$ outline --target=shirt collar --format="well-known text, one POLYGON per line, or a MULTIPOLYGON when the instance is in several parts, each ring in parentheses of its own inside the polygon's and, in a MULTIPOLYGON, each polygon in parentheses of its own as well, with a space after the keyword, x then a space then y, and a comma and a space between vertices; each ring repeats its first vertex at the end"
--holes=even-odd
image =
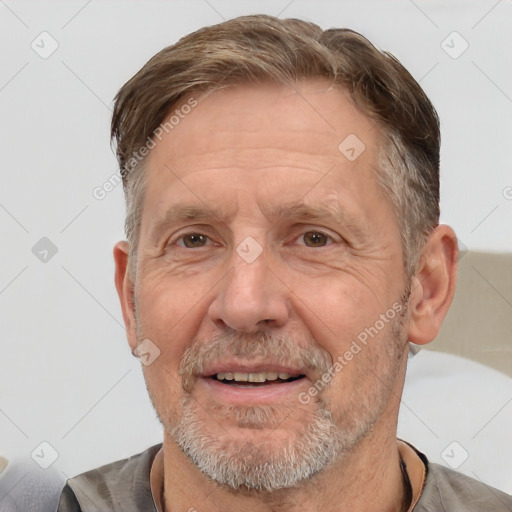
POLYGON ((163 447, 161 447, 157 453, 153 461, 150 472, 150 484, 151 492, 154 504, 157 512, 164 512, 162 500, 163 496, 164 469, 163 458, 163 447))

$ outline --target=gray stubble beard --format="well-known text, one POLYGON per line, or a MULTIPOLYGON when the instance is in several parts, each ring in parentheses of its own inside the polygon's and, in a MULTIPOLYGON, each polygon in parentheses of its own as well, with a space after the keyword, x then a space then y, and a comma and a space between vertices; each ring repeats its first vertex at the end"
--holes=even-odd
MULTIPOLYGON (((169 431, 174 441, 202 472, 220 485, 236 490, 248 490, 270 492, 293 487, 312 477, 354 450, 365 437, 373 430, 383 407, 377 407, 370 401, 360 405, 362 409, 357 413, 353 411, 359 418, 352 417, 347 428, 342 429, 335 424, 331 411, 321 396, 317 398, 311 420, 291 438, 280 443, 272 442, 273 432, 293 412, 286 407, 261 406, 244 408, 215 406, 216 418, 225 417, 235 421, 240 428, 267 429, 268 433, 261 442, 243 441, 217 437, 209 431, 200 406, 189 394, 181 400, 182 417, 169 431)), ((380 381, 376 386, 383 386, 380 381)))
MULTIPOLYGON (((210 432, 201 406, 191 395, 192 384, 186 375, 182 378, 184 395, 180 402, 181 411, 169 411, 165 416, 155 407, 165 430, 188 458, 206 475, 221 486, 238 491, 270 493, 282 489, 294 487, 350 454, 374 428, 383 412, 400 368, 401 361, 400 350, 405 342, 403 331, 404 316, 395 319, 388 339, 375 341, 379 343, 388 343, 386 354, 388 361, 387 367, 383 373, 385 381, 381 378, 375 380, 370 396, 365 396, 353 411, 345 411, 346 419, 343 428, 336 425, 329 405, 320 392, 314 402, 316 407, 311 420, 294 437, 282 442, 279 446, 272 439, 273 431, 290 416, 298 405, 298 401, 284 406, 269 406, 237 407, 213 403, 212 407, 218 417, 236 421, 238 427, 256 430, 268 430, 268 434, 261 442, 243 441, 219 437, 210 432)), ((309 362, 326 368, 326 359, 317 353, 309 362)), ((223 353, 222 348, 214 353, 223 353)), ((259 353, 263 350, 258 344, 259 353)), ((200 362, 195 369, 202 367, 200 362)), ((248 354, 242 350, 243 356, 248 354)))

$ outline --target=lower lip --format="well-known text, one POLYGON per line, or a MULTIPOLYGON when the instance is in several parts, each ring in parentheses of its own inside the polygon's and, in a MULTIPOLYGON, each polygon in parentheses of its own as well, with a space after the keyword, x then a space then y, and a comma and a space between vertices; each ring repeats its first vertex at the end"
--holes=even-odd
POLYGON ((239 387, 235 385, 225 384, 212 378, 200 378, 197 382, 204 390, 204 388, 218 400, 225 401, 235 404, 244 405, 271 403, 283 398, 297 397, 302 390, 307 389, 307 380, 305 377, 294 381, 285 383, 271 383, 254 387, 239 387))

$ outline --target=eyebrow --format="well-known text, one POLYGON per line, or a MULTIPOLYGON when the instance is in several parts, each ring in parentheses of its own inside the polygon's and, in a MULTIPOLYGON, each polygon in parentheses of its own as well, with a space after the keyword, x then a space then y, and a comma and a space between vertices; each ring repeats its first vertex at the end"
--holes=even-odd
MULTIPOLYGON (((319 221, 329 221, 349 229, 357 236, 364 236, 364 231, 353 215, 350 214, 338 204, 330 207, 311 205, 301 202, 295 202, 286 204, 262 208, 262 212, 269 221, 274 221, 276 225, 285 220, 319 221)), ((151 230, 151 238, 158 239, 165 230, 170 226, 187 221, 200 222, 215 219, 220 223, 227 225, 235 214, 220 210, 215 210, 204 205, 177 204, 168 209, 156 223, 151 230)))
POLYGON ((177 204, 168 209, 155 223, 150 232, 153 239, 157 240, 168 227, 182 222, 189 221, 199 222, 209 220, 213 218, 217 219, 221 223, 227 223, 233 215, 229 215, 225 212, 213 210, 205 205, 198 206, 186 204, 177 204))
POLYGON ((315 221, 330 221, 337 225, 346 227, 357 236, 362 237, 365 232, 360 223, 357 222, 355 216, 346 211, 341 205, 334 205, 329 207, 310 205, 302 202, 280 205, 268 209, 267 212, 269 218, 279 219, 278 222, 291 219, 315 221))

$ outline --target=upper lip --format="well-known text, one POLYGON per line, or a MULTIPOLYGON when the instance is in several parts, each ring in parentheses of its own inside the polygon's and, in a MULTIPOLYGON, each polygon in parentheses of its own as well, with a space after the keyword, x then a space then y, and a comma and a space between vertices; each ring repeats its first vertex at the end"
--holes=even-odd
POLYGON ((291 376, 308 375, 305 369, 293 366, 288 366, 277 363, 272 363, 263 361, 256 363, 252 362, 232 361, 221 361, 209 365, 205 367, 201 375, 203 377, 211 377, 219 373, 254 373, 271 372, 286 373, 291 376))

